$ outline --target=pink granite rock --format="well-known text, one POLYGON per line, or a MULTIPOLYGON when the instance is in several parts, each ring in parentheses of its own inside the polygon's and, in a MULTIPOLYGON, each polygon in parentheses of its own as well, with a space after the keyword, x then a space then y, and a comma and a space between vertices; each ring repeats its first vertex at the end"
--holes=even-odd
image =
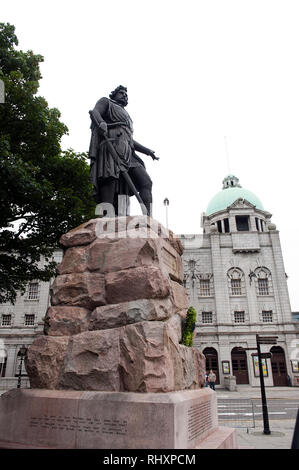
POLYGON ((38 388, 57 389, 62 365, 65 358, 69 340, 68 336, 59 337, 39 336, 35 340, 30 346, 27 351, 27 356, 25 360, 26 369, 30 380, 30 384, 31 388, 38 388))
POLYGON ((181 258, 171 245, 163 239, 158 238, 154 239, 144 237, 138 238, 132 238, 128 236, 129 232, 126 232, 124 238, 98 238, 88 245, 71 247, 66 250, 62 262, 57 266, 57 274, 69 274, 77 272, 94 271, 105 273, 119 271, 136 267, 149 266, 159 266, 166 277, 170 276, 174 280, 181 282, 183 281, 183 266, 181 258))
POLYGON ((148 238, 150 234, 155 234, 159 237, 164 233, 166 238, 168 235, 168 231, 157 221, 147 216, 137 215, 139 216, 132 216, 112 218, 101 218, 97 219, 96 230, 96 236, 99 238, 104 238, 109 237, 113 234, 118 234, 115 236, 125 237, 124 232, 131 232, 131 235, 127 235, 135 238, 140 237, 148 238))
POLYGON ((62 261, 57 267, 57 273, 60 275, 64 274, 77 273, 83 272, 87 270, 87 263, 89 251, 89 246, 78 246, 72 247, 67 249, 65 253, 62 261))
POLYGON ((92 219, 86 222, 64 234, 62 236, 58 242, 65 247, 70 247, 74 246, 90 244, 96 237, 96 224, 99 219, 92 219))
POLYGON ((89 329, 93 330, 114 328, 142 321, 164 320, 170 317, 173 312, 173 307, 169 298, 163 299, 140 299, 128 302, 125 302, 98 307, 91 313, 89 325, 89 329))
POLYGON ((205 355, 201 352, 199 348, 195 347, 192 347, 193 357, 193 362, 195 366, 194 375, 194 382, 195 386, 193 388, 205 387, 206 378, 205 380, 206 366, 206 359, 205 355))
POLYGON ((166 325, 162 322, 142 322, 127 326, 121 331, 120 342, 121 353, 120 370, 122 380, 123 390, 138 392, 167 392, 174 389, 173 373, 171 360, 167 346, 168 342, 168 337, 166 333, 166 325))
POLYGON ((183 265, 181 257, 168 241, 163 240, 165 239, 161 239, 156 243, 159 243, 159 249, 158 253, 159 259, 159 264, 162 270, 167 276, 169 275, 172 280, 183 283, 184 278, 184 274, 183 265))
MULTIPOLYGON (((187 347, 179 344, 179 352, 181 359, 181 363, 182 377, 184 389, 194 389, 199 388, 204 386, 205 382, 205 356, 197 348, 193 347, 187 347)), ((181 387, 179 380, 176 383, 176 387, 181 387)))
POLYGON ((110 244, 110 247, 103 253, 102 245, 100 242, 103 240, 96 240, 90 247, 90 254, 88 266, 90 271, 97 270, 104 273, 126 270, 126 269, 138 267, 158 264, 158 247, 154 240, 143 238, 124 238, 110 244))
POLYGON ((169 239, 168 237, 169 242, 171 245, 181 257, 182 253, 183 255, 184 250, 181 240, 176 237, 175 236, 172 231, 169 231, 169 239))
POLYGON ((195 348, 187 348, 179 344, 182 336, 182 319, 186 314, 188 306, 186 291, 181 284, 183 280, 183 267, 181 257, 181 246, 178 240, 160 224, 145 216, 109 219, 105 218, 93 219, 61 237, 61 243, 67 248, 62 262, 57 269, 58 274, 51 288, 52 305, 47 312, 44 332, 47 336, 38 337, 30 348, 27 361, 32 386, 54 389, 145 392, 167 392, 201 387, 204 383, 204 356, 195 348))
POLYGON ((51 336, 42 336, 36 339, 29 350, 27 362, 27 369, 31 379, 31 386, 39 388, 80 390, 100 390, 140 392, 165 392, 203 387, 204 381, 204 356, 195 348, 188 348, 179 344, 178 340, 181 335, 181 320, 178 314, 165 321, 145 321, 122 327, 103 330, 88 331, 70 336, 57 337, 51 336))
POLYGON ((176 250, 179 255, 182 255, 183 251, 183 247, 181 242, 173 233, 173 232, 167 229, 158 221, 149 217, 140 215, 136 216, 132 216, 113 218, 98 218, 95 228, 97 238, 101 238, 110 237, 113 233, 115 237, 121 236, 121 237, 125 236, 125 232, 131 232, 131 237, 152 238, 158 238, 166 240, 176 250))
POLYGON ((112 330, 92 331, 86 332, 70 337, 69 348, 66 355, 60 377, 58 388, 62 389, 81 390, 95 390, 120 391, 120 386, 119 367, 120 359, 119 338, 120 330, 116 328, 112 330))
POLYGON ((181 285, 178 283, 174 281, 170 281, 171 287, 171 299, 173 304, 175 308, 176 313, 178 313, 183 317, 185 317, 188 309, 189 303, 185 288, 181 285))
POLYGON ((166 328, 168 339, 168 349, 172 365, 174 386, 173 390, 179 390, 199 388, 205 385, 205 356, 196 348, 187 347, 183 345, 179 344, 182 338, 182 319, 178 313, 166 321, 166 328))
POLYGON ((105 284, 104 275, 97 273, 93 273, 85 272, 83 273, 77 273, 61 275, 57 276, 51 287, 51 297, 52 305, 56 306, 59 305, 68 305, 84 307, 91 310, 98 306, 106 304, 105 295, 105 284))
POLYGON ((149 238, 155 234, 159 237, 167 240, 181 256, 183 252, 183 248, 179 239, 175 237, 172 231, 168 230, 160 223, 156 220, 146 216, 137 216, 132 216, 112 218, 98 218, 92 219, 71 230, 60 238, 60 244, 67 247, 89 244, 90 243, 97 238, 102 238, 114 236, 117 237, 120 232, 135 232, 135 237, 141 236, 147 238, 149 238), (148 233, 145 237, 144 233, 148 233))
POLYGON ((181 316, 178 314, 174 314, 171 316, 166 321, 167 329, 167 333, 171 341, 176 345, 180 343, 182 339, 182 326, 183 322, 181 316))
POLYGON ((141 267, 105 274, 107 304, 124 302, 126 301, 147 298, 166 298, 170 291, 169 281, 163 275, 160 269, 153 266, 146 267, 141 267))
POLYGON ((121 330, 120 338, 121 358, 120 368, 123 390, 139 392, 155 392, 153 393, 198 388, 204 386, 205 380, 204 375, 205 367, 204 356, 195 348, 189 348, 178 343, 178 330, 180 327, 180 319, 177 315, 175 322, 171 324, 172 319, 165 322, 143 322, 128 326, 121 330))
POLYGON ((84 308, 71 306, 57 306, 55 307, 49 307, 45 318, 44 331, 45 335, 56 336, 64 336, 77 334, 82 332, 88 330, 89 322, 89 317, 90 311, 84 308))
POLYGON ((88 262, 87 266, 89 271, 96 271, 104 273, 104 267, 106 258, 109 251, 115 246, 114 241, 118 240, 112 240, 100 238, 95 240, 93 243, 89 245, 88 262))

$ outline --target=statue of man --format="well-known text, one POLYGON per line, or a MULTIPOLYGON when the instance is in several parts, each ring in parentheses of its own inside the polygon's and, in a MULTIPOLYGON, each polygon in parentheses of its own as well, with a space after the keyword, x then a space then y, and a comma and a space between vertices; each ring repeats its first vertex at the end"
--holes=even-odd
POLYGON ((135 152, 140 152, 151 156, 154 161, 160 159, 155 156, 155 152, 140 144, 133 139, 133 122, 125 108, 128 103, 127 88, 120 85, 109 95, 109 99, 105 97, 98 100, 92 112, 97 117, 97 125, 92 121, 91 128, 92 132, 89 153, 89 158, 91 159, 90 172, 91 181, 94 187, 94 198, 97 203, 108 203, 114 205, 115 215, 127 215, 127 208, 125 213, 118 207, 119 195, 129 198, 133 193, 127 182, 123 177, 121 169, 127 171, 141 198, 148 214, 151 217, 152 190, 152 182, 145 168, 143 161, 137 156, 135 152), (119 166, 111 153, 111 142, 118 158, 119 166))

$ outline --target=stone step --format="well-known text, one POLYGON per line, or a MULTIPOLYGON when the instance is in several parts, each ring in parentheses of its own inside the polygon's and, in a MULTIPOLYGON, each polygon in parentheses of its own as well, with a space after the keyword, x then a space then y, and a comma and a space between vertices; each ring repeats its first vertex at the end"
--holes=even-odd
POLYGON ((200 449, 237 449, 236 438, 236 434, 235 429, 231 428, 223 427, 218 427, 218 429, 213 432, 200 442, 200 444, 195 448, 200 449))

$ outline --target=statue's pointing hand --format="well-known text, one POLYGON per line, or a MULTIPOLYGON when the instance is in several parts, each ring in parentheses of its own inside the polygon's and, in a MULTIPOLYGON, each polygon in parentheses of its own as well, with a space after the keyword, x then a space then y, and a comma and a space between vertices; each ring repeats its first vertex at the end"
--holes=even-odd
POLYGON ((159 160, 159 157, 156 156, 154 151, 150 150, 149 154, 152 158, 154 160, 159 160))

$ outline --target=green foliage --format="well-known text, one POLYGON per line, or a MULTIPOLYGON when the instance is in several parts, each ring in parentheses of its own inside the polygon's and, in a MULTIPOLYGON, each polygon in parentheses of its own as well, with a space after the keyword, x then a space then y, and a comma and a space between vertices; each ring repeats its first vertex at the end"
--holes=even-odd
POLYGON ((190 306, 188 310, 184 325, 182 339, 182 344, 186 346, 192 347, 193 345, 193 334, 195 327, 197 313, 194 307, 190 306))
POLYGON ((92 187, 89 181, 89 167, 86 153, 76 153, 71 149, 63 153, 60 143, 62 136, 68 132, 67 128, 60 120, 60 112, 55 108, 51 109, 44 98, 36 95, 41 77, 39 63, 43 61, 43 57, 30 51, 25 52, 14 49, 18 42, 13 25, 0 23, 0 78, 5 84, 5 103, 0 104, 0 303, 8 301, 14 302, 18 290, 24 291, 27 283, 32 279, 49 280, 55 272, 55 263, 51 262, 51 257, 60 237, 64 233, 94 216, 95 204, 92 199, 92 187), (42 255, 46 258, 47 263, 45 267, 38 266, 42 255))

